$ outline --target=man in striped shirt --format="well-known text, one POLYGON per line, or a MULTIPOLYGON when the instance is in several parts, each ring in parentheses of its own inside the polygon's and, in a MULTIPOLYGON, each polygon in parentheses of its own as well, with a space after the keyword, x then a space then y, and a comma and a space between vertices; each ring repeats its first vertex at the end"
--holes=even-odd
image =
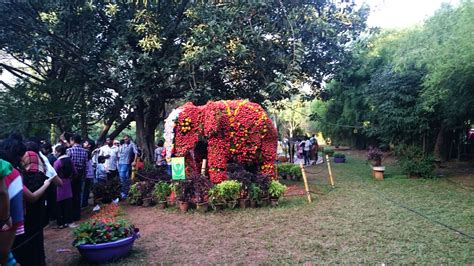
POLYGON ((86 150, 81 147, 81 135, 75 135, 70 139, 71 147, 65 152, 71 159, 76 169, 78 174, 71 182, 72 192, 73 196, 72 217, 73 221, 79 221, 81 216, 81 204, 82 200, 81 198, 86 171, 86 166, 88 159, 88 154, 86 150))

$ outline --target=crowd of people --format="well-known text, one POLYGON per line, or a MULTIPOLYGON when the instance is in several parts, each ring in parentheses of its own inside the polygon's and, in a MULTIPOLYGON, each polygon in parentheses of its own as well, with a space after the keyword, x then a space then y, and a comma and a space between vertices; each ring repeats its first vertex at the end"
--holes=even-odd
POLYGON ((89 204, 91 190, 95 184, 118 178, 121 184, 121 198, 126 199, 129 190, 131 170, 139 161, 140 151, 127 134, 120 141, 108 138, 103 145, 96 145, 92 140, 82 140, 80 135, 63 133, 58 144, 53 145, 38 138, 31 138, 25 141, 20 134, 13 134, 0 142, 0 265, 14 265, 18 262, 22 265, 45 265, 45 257, 43 235, 43 229, 55 221, 57 228, 60 229, 77 226, 76 222, 81 219, 81 210, 89 204))
POLYGON ((279 152, 278 153, 289 159, 290 163, 296 163, 297 160, 304 160, 304 164, 307 165, 316 164, 318 160, 318 151, 319 147, 316 136, 312 135, 311 137, 302 137, 298 138, 290 139, 285 138, 283 141, 279 141, 278 147, 279 152))

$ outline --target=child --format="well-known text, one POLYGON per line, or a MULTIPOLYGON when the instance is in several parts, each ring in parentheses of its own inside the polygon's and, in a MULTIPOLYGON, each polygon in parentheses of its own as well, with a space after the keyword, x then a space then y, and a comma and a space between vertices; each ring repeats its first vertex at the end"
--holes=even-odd
POLYGON ((96 174, 97 182, 100 182, 105 183, 107 180, 107 168, 105 165, 106 157, 104 156, 99 156, 98 159, 98 163, 96 169, 96 174))
POLYGON ((71 179, 77 176, 77 172, 72 162, 70 157, 66 153, 66 147, 62 145, 55 147, 55 151, 58 158, 54 163, 54 167, 58 175, 61 179, 63 181, 63 185, 61 187, 57 187, 57 224, 59 229, 61 229, 69 226, 72 221, 72 215, 71 211, 72 207, 72 194, 71 179))

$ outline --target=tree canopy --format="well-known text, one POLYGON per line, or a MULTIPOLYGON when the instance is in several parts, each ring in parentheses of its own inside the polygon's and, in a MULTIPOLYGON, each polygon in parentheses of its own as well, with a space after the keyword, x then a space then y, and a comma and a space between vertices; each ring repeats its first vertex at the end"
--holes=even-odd
POLYGON ((52 124, 62 131, 80 131, 84 136, 93 123, 104 124, 100 139, 108 135, 115 136, 132 121, 136 121, 137 139, 148 156, 153 148, 155 129, 171 107, 188 100, 202 104, 211 99, 245 98, 257 102, 280 100, 297 92, 302 83, 311 85, 313 98, 321 89, 321 84, 339 68, 348 52, 347 48, 365 28, 367 8, 356 8, 354 3, 328 1, 258 1, 252 2, 234 1, 223 4, 205 1, 149 1, 134 3, 127 1, 37 1, 31 2, 3 1, 0 6, 3 15, 0 21, 0 47, 2 52, 23 63, 27 71, 5 63, 0 64, 1 70, 10 72, 19 79, 14 86, 3 82, 1 118, 7 126, 2 128, 2 132, 19 129, 26 134, 32 134, 31 127, 37 128, 37 132, 47 132, 52 124), (25 120, 32 120, 30 127, 17 123, 25 120))

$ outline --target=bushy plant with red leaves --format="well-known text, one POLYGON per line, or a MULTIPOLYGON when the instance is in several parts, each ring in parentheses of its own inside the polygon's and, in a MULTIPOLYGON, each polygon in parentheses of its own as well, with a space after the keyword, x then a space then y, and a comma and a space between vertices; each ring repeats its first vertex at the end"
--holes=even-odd
POLYGON ((212 183, 219 183, 227 179, 227 162, 232 161, 244 164, 251 164, 258 165, 261 174, 274 178, 274 164, 276 156, 277 133, 273 123, 263 108, 258 104, 243 100, 209 102, 203 106, 196 106, 192 103, 188 103, 182 106, 182 110, 175 124, 175 156, 185 156, 188 175, 200 170, 200 166, 191 158, 195 158, 193 153, 196 143, 202 138, 207 139, 208 146, 207 151, 209 174, 212 183))

